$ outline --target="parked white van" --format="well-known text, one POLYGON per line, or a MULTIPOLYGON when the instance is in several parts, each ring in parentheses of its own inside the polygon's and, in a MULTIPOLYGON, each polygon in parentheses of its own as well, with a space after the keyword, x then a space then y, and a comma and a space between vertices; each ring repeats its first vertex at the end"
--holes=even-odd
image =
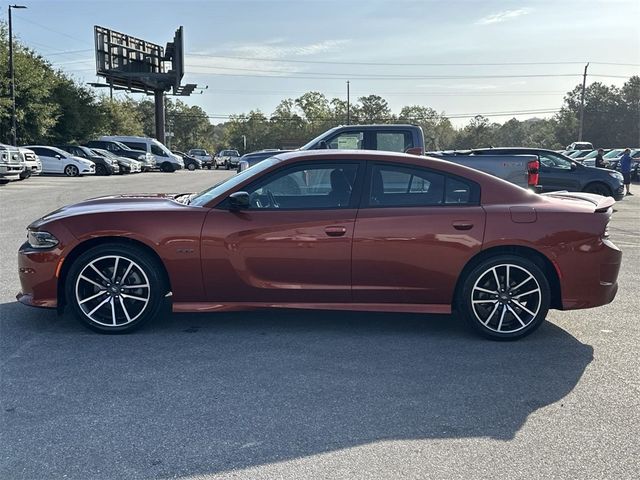
POLYGON ((184 168, 184 162, 182 158, 174 154, 164 145, 155 139, 147 137, 131 136, 103 136, 98 140, 107 141, 117 141, 122 143, 132 149, 144 151, 155 156, 157 166, 164 172, 170 172, 184 168))

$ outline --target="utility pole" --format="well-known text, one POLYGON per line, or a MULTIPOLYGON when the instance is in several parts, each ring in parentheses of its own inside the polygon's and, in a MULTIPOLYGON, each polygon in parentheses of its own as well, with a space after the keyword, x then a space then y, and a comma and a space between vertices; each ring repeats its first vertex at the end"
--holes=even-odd
POLYGON ((16 112, 15 89, 14 63, 13 54, 13 43, 12 20, 12 9, 26 9, 26 6, 18 5, 9 5, 8 9, 9 37, 9 65, 10 87, 10 93, 12 109, 11 112, 11 141, 13 146, 17 146, 17 127, 16 112))
POLYGON ((347 86, 347 125, 351 124, 350 123, 350 82, 348 81, 346 82, 347 86))
POLYGON ((584 70, 582 88, 581 96, 580 115, 580 121, 579 128, 578 141, 582 141, 583 135, 584 113, 584 105, 585 95, 586 83, 587 71, 589 64, 588 62, 585 66, 584 70))
POLYGON ((155 108, 155 128, 156 138, 160 143, 165 144, 165 115, 164 94, 164 90, 158 89, 154 90, 155 108))

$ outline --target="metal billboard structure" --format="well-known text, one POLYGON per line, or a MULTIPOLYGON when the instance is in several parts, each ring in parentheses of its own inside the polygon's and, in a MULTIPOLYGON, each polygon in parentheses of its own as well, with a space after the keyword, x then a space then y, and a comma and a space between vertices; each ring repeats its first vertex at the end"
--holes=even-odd
POLYGON ((173 41, 166 44, 166 49, 159 45, 129 35, 96 25, 94 29, 96 64, 96 74, 106 79, 107 85, 116 90, 125 90, 138 93, 153 94, 155 98, 155 111, 156 137, 161 143, 165 141, 164 118, 164 92, 172 91, 174 95, 189 96, 197 86, 193 84, 181 85, 184 72, 184 47, 182 26, 176 30, 173 41))

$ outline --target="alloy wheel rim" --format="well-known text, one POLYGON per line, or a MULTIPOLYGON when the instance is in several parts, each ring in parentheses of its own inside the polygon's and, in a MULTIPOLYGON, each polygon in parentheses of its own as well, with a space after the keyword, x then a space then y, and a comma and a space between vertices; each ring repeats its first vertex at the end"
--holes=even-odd
POLYGON ((129 258, 117 255, 107 255, 94 259, 85 266, 77 277, 75 288, 76 302, 86 317, 94 323, 107 327, 121 327, 133 322, 143 314, 149 305, 151 292, 149 280, 143 268, 138 264, 129 258))
POLYGON ((512 264, 499 264, 487 269, 476 281, 471 292, 471 302, 473 312, 476 318, 484 327, 496 333, 504 334, 515 333, 529 326, 537 316, 542 304, 542 290, 535 276, 525 268, 512 264))
POLYGON ((76 167, 72 165, 68 165, 65 170, 66 170, 67 177, 68 176, 76 176, 77 174, 77 169, 76 167))

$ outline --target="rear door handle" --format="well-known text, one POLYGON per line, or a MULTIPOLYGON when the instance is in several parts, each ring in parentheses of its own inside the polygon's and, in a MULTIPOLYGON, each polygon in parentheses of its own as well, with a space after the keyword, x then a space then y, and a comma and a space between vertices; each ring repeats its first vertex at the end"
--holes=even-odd
POLYGON ((325 228, 325 232, 328 236, 335 237, 345 236, 347 230, 346 227, 340 226, 330 226, 325 228))
POLYGON ((473 223, 469 222, 461 221, 457 221, 452 224, 455 229, 460 230, 469 230, 473 227, 473 223))

